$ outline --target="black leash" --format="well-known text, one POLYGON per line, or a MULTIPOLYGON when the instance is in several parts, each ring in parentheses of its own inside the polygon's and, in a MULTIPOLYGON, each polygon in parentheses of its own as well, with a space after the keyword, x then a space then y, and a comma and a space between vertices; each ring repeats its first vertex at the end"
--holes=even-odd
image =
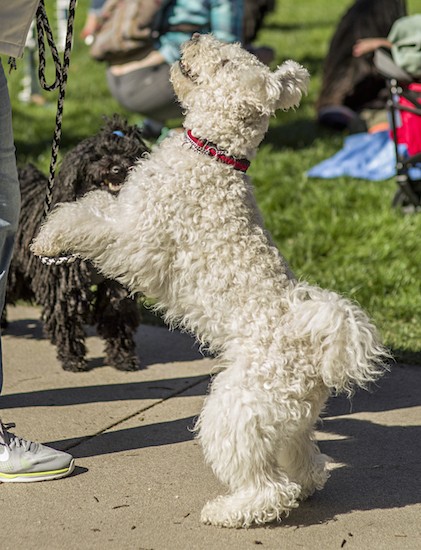
MULTIPOLYGON (((44 0, 40 0, 36 15, 36 24, 39 54, 39 69, 38 71, 40 83, 43 89, 47 91, 59 90, 54 132, 47 187, 44 208, 43 220, 51 210, 52 200, 52 192, 55 180, 55 174, 62 133, 62 124, 64 103, 68 72, 70 64, 70 54, 72 46, 75 14, 75 9, 77 0, 69 0, 67 27, 65 46, 63 56, 63 62, 61 62, 49 23, 45 8, 44 0), (51 84, 47 84, 45 76, 46 59, 45 56, 45 36, 47 40, 55 66, 55 81, 51 84)), ((77 257, 73 255, 53 258, 40 256, 42 262, 48 265, 60 265, 73 262, 77 257)))

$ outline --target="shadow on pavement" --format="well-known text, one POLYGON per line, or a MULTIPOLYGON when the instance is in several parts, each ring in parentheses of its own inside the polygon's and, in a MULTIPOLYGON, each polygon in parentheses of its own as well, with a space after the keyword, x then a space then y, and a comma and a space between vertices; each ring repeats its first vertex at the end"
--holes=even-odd
POLYGON ((208 379, 208 375, 202 375, 183 378, 178 378, 150 381, 88 386, 80 386, 11 394, 1 396, 1 409, 7 409, 29 407, 64 406, 92 403, 166 398, 175 393, 181 392, 190 387, 189 395, 204 395, 203 386, 199 383, 208 379))
POLYGON ((61 450, 71 450, 72 455, 76 458, 82 458, 151 447, 161 446, 189 441, 194 439, 194 435, 192 431, 196 418, 192 416, 187 418, 142 425, 135 427, 105 432, 92 437, 63 440, 47 443, 50 445, 61 450))

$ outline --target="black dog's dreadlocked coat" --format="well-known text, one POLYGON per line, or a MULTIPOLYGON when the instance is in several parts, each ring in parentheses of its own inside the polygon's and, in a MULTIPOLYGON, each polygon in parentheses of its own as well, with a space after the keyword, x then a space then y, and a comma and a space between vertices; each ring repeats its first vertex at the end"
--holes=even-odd
MULTIPOLYGON (((30 252, 29 245, 38 232, 42 220, 47 181, 46 176, 31 164, 19 170, 22 200, 19 226, 9 275, 6 302, 13 303, 18 299, 31 300, 42 306, 42 317, 45 335, 57 346, 57 356, 65 370, 82 371, 87 369, 84 324, 96 325, 98 334, 106 341, 106 354, 108 363, 120 370, 136 370, 139 366, 133 336, 140 321, 139 308, 135 300, 129 297, 128 291, 115 281, 103 278, 88 262, 77 260, 71 264, 46 266, 30 252)), ((123 184, 129 169, 148 149, 142 140, 138 128, 129 125, 117 115, 106 121, 105 125, 95 136, 85 139, 65 156, 53 189, 53 203, 74 201, 90 191, 97 189, 116 194, 123 184)))

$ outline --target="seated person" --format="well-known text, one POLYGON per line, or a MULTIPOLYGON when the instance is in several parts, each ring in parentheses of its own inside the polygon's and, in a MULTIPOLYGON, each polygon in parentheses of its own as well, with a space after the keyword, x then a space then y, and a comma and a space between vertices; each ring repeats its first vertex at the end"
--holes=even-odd
MULTIPOLYGON (((248 5, 248 23, 255 14, 255 8, 259 8, 260 17, 252 24, 254 38, 266 12, 273 5, 273 0, 261 0, 257 3, 246 0, 221 0, 174 0, 166 3, 160 13, 159 33, 149 51, 140 53, 136 56, 109 62, 107 69, 107 82, 112 95, 126 109, 147 117, 144 123, 143 134, 145 138, 157 137, 167 120, 182 117, 182 111, 175 98, 173 89, 169 79, 170 67, 180 56, 180 46, 191 37, 194 32, 207 33, 212 32, 215 37, 226 42, 244 42, 245 18, 244 7, 248 5)), ((255 53, 269 63, 273 58, 273 51, 267 48, 257 48, 255 53)))
POLYGON ((324 65, 322 84, 316 106, 318 121, 322 124, 334 129, 340 129, 349 128, 355 131, 362 131, 366 129, 366 125, 358 115, 363 110, 381 110, 385 108, 387 97, 387 93, 384 78, 377 73, 372 61, 372 55, 355 55, 356 51, 363 51, 369 43, 362 40, 374 37, 382 42, 389 32, 394 22, 406 14, 404 4, 396 0, 356 0, 349 10, 342 17, 333 36, 324 65))
POLYGON ((157 137, 152 134, 159 134, 161 128, 168 119, 180 118, 183 114, 177 102, 169 78, 171 65, 180 58, 180 46, 191 37, 194 32, 212 32, 216 38, 228 42, 242 41, 242 1, 236 0, 211 1, 197 0, 177 0, 164 9, 160 26, 166 30, 155 39, 153 48, 146 56, 126 62, 110 64, 107 69, 107 81, 113 97, 125 108, 145 116, 152 120, 146 122, 144 137, 157 137), (152 135, 148 136, 148 130, 152 135))

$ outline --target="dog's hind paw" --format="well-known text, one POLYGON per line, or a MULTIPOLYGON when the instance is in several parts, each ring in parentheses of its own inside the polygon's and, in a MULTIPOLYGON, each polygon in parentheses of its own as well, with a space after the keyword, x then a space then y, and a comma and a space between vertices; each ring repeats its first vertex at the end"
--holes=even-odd
POLYGON ((65 358, 67 359, 62 359, 62 366, 63 370, 70 372, 87 372, 89 369, 86 360, 83 358, 65 358))
POLYGON ((141 368, 138 357, 136 356, 131 356, 127 357, 124 357, 109 359, 109 363, 118 370, 123 371, 127 371, 127 372, 140 370, 141 368))
POLYGON ((112 365, 118 370, 128 372, 134 372, 140 370, 141 370, 141 368, 140 364, 126 364, 128 363, 124 364, 112 365))

